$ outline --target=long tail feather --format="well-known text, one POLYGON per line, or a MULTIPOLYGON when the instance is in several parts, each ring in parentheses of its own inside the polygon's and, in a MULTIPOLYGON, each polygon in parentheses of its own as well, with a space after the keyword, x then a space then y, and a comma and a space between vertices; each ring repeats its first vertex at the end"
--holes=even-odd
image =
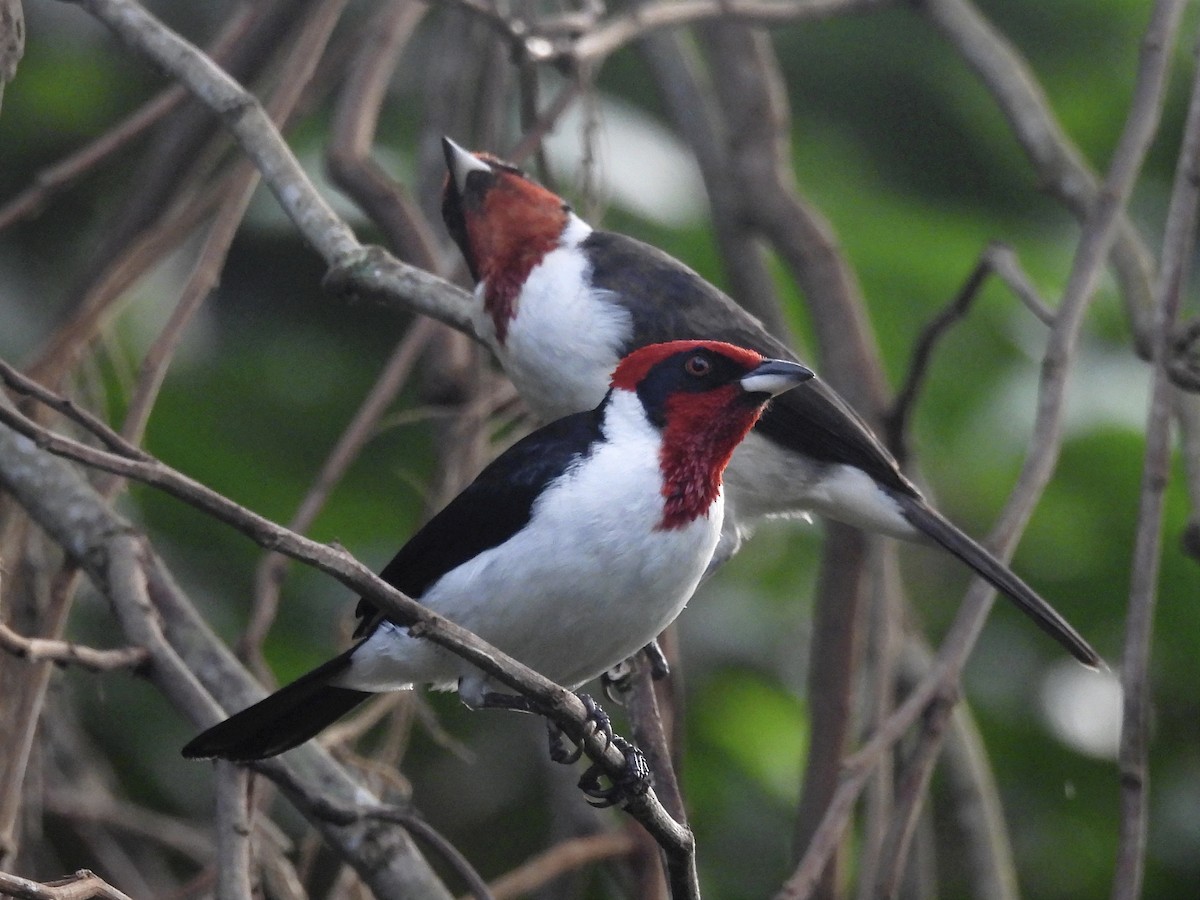
POLYGON ((312 737, 370 696, 371 693, 329 685, 329 681, 349 665, 351 650, 338 656, 264 699, 200 734, 183 748, 182 755, 187 758, 218 758, 241 762, 264 759, 291 749, 312 737))
POLYGON ((1098 668, 1104 666, 1101 657, 1077 631, 1046 601, 1006 566, 973 539, 964 533, 921 500, 897 493, 893 493, 907 520, 916 528, 962 561, 1007 597, 1042 629, 1056 640, 1078 660, 1089 667, 1098 668))

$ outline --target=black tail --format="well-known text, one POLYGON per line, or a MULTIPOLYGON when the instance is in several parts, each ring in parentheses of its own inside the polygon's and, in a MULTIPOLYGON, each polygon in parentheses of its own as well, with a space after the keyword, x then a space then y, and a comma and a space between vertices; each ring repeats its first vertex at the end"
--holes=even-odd
POLYGON ((1012 601, 1041 628, 1056 640, 1078 660, 1089 667, 1100 668, 1103 664, 1101 657, 1075 629, 1046 601, 992 554, 918 498, 893 492, 893 497, 900 505, 906 518, 914 527, 961 560, 1012 601))
POLYGON ((328 681, 348 666, 352 650, 348 650, 264 699, 200 734, 183 748, 182 755, 187 758, 219 758, 238 762, 264 759, 291 749, 312 737, 370 696, 370 693, 330 685, 328 681))

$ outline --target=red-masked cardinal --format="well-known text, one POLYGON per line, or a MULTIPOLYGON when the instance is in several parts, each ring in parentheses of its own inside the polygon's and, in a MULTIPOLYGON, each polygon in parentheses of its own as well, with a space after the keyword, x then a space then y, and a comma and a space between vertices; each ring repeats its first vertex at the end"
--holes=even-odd
MULTIPOLYGON (((764 358, 760 353, 719 342, 681 341, 641 347, 619 362, 597 407, 562 418, 537 430, 504 452, 399 551, 380 575, 385 581, 558 683, 576 688, 637 652, 677 616, 693 593, 717 547, 723 524, 722 474, 735 448, 749 432, 770 399, 813 377, 811 371, 798 363, 764 358)), ((375 692, 426 686, 457 690, 467 705, 530 708, 498 689, 483 672, 439 645, 414 637, 363 601, 358 605, 360 642, 310 673, 198 736, 183 749, 184 756, 248 761, 273 756, 306 741, 375 692)))
MULTIPOLYGON (((719 340, 754 349, 770 358, 796 359, 794 355, 735 302, 683 264, 655 248, 627 236, 596 230, 574 214, 569 204, 510 165, 486 154, 472 154, 445 138, 444 147, 449 173, 443 199, 442 215, 476 282, 475 331, 487 342, 526 403, 544 420, 593 407, 607 390, 608 374, 619 359, 639 347, 656 342, 688 339, 719 340)), ((789 393, 772 404, 734 455, 728 471, 725 527, 713 567, 734 554, 744 534, 759 518, 813 512, 844 523, 907 540, 921 540, 940 545, 981 575, 1083 663, 1098 667, 1101 658, 1068 622, 1018 576, 929 505, 859 415, 826 384, 815 378, 805 389, 789 393)))

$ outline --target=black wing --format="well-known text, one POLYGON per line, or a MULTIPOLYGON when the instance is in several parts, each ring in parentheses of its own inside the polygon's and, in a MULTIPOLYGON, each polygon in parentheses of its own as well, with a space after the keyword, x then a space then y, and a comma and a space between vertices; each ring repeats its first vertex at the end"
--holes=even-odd
MULTIPOLYGON (((478 477, 408 541, 379 574, 382 579, 416 600, 441 576, 484 551, 503 543, 527 525, 534 502, 549 482, 587 454, 599 436, 600 409, 564 417, 538 429, 512 446, 485 468, 478 477)), ((356 613, 360 618, 355 637, 369 633, 380 622, 380 614, 368 600, 360 600, 356 613)))
MULTIPOLYGON (((768 333, 761 323, 726 295, 683 264, 654 247, 620 234, 593 231, 582 244, 592 263, 592 283, 599 289, 610 291, 614 300, 628 307, 655 308, 655 316, 634 316, 633 348, 663 341, 685 339, 720 339, 758 351, 768 357, 800 361, 788 347, 768 333)), ((755 429, 771 441, 822 462, 847 464, 865 471, 875 480, 901 493, 917 497, 917 491, 900 471, 895 460, 860 417, 832 388, 816 377, 797 389, 774 398, 755 429)))

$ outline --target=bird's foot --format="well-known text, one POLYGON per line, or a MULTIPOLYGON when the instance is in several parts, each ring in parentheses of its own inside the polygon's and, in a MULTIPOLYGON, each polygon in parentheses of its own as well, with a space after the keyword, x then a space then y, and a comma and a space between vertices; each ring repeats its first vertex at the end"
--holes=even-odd
MULTIPOLYGON (((620 695, 627 692, 630 688, 631 680, 636 669, 637 660, 636 655, 619 663, 602 674, 601 682, 606 695, 610 700, 619 704, 624 704, 620 695)), ((657 681, 670 676, 670 666, 658 642, 654 639, 642 649, 649 664, 652 678, 657 681)))
POLYGON ((652 678, 657 682, 670 676, 670 665, 658 641, 654 639, 642 649, 648 661, 652 678))
POLYGON ((600 780, 604 773, 600 765, 595 764, 588 768, 578 782, 578 786, 588 797, 588 804, 598 808, 604 808, 623 803, 645 794, 651 786, 652 778, 648 764, 642 752, 635 746, 619 736, 613 736, 612 744, 624 754, 625 765, 621 773, 611 780, 609 787, 601 787, 600 780))
MULTIPOLYGON (((593 733, 601 735, 605 741, 605 750, 616 738, 612 729, 611 721, 608 715, 591 696, 585 693, 577 693, 577 697, 583 704, 587 713, 587 725, 593 733)), ((567 750, 563 742, 563 732, 553 721, 547 720, 550 756, 553 761, 566 765, 572 764, 579 760, 583 752, 582 744, 577 745, 573 751, 567 750)))

